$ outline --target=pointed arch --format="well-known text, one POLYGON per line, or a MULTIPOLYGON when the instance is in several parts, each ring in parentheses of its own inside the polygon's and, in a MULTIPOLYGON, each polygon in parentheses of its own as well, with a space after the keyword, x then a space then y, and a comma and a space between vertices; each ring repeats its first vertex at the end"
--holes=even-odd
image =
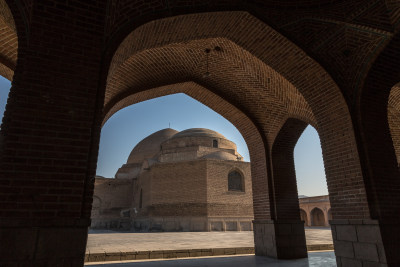
POLYGON ((311 226, 325 226, 325 216, 322 210, 316 207, 312 209, 310 213, 311 222, 311 226))
POLYGON ((103 121, 103 125, 113 114, 124 107, 150 99, 171 94, 179 93, 183 93, 195 99, 201 103, 207 106, 222 116, 233 124, 239 131, 245 140, 250 153, 252 179, 253 183, 253 204, 255 219, 271 219, 268 199, 264 198, 268 195, 268 189, 270 185, 267 184, 269 172, 268 165, 268 148, 267 141, 260 131, 259 127, 242 111, 218 95, 215 94, 210 90, 194 82, 183 82, 174 84, 166 85, 135 93, 126 97, 117 103, 106 113, 103 121), (259 184, 255 188, 254 184, 259 184))
POLYGON ((346 183, 358 194, 351 194, 353 201, 347 202, 349 191, 338 187, 331 200, 339 205, 356 205, 353 209, 342 209, 340 217, 369 218, 368 206, 358 204, 365 202, 365 191, 350 113, 340 90, 327 72, 303 51, 275 30, 246 12, 240 11, 229 12, 213 12, 185 15, 156 20, 133 29, 121 43, 109 61, 110 65, 108 73, 105 106, 106 113, 128 95, 166 84, 184 83, 192 81, 206 88, 213 88, 213 92, 237 107, 255 122, 268 141, 270 148, 281 126, 288 117, 298 118, 314 125, 319 130, 325 161, 325 165, 328 183, 346 183), (215 51, 213 58, 219 67, 214 69, 215 76, 206 79, 202 76, 205 62, 203 49, 215 47, 222 42, 222 51, 228 46, 227 51, 236 51, 228 53, 215 51), (347 168, 337 169, 336 162, 345 161, 349 164, 347 168), (246 69, 241 68, 240 63, 247 58, 251 59, 246 69), (185 35, 176 34, 176 29, 185 29, 185 35), (157 38, 145 38, 156 31, 157 38), (273 115, 269 121, 264 115, 268 113, 273 115), (206 23, 213 20, 213 27, 206 23), (264 110, 271 106, 271 113, 264 110), (348 176, 354 177, 349 181, 348 176), (141 74, 145 70, 146 75, 141 74))

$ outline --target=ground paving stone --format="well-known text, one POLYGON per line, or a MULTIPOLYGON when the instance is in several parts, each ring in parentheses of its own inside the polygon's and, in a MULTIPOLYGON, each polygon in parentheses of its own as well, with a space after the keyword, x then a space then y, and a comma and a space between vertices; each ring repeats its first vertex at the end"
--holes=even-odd
MULTIPOLYGON (((155 251, 178 250, 204 249, 233 248, 243 248, 254 247, 253 232, 249 231, 243 232, 177 232, 143 233, 135 233, 108 231, 95 231, 91 230, 89 234, 86 252, 91 254, 100 253, 139 251, 155 251)), ((307 245, 333 244, 330 228, 320 228, 306 228, 306 237, 307 245)))
POLYGON ((92 267, 144 267, 208 267, 214 266, 223 267, 257 267, 261 266, 276 267, 337 267, 334 252, 313 252, 308 254, 308 258, 291 260, 278 260, 266 257, 261 257, 252 255, 230 256, 206 258, 194 258, 174 260, 150 260, 137 262, 122 262, 92 263, 85 264, 92 267))

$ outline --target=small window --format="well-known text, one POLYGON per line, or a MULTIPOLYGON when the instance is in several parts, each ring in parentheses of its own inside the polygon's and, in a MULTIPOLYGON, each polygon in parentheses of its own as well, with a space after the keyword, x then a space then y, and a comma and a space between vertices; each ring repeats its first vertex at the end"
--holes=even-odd
POLYGON ((243 184, 243 178, 241 174, 237 171, 233 171, 229 173, 228 178, 228 190, 231 191, 244 191, 243 184))
POLYGON ((217 140, 213 140, 213 146, 214 148, 218 148, 218 141, 217 140))

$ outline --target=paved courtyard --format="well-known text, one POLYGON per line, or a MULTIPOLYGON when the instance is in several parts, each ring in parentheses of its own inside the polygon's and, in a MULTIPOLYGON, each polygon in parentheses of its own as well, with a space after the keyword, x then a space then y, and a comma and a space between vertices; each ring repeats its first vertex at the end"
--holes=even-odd
MULTIPOLYGON (((110 231, 91 231, 88 238, 87 249, 87 253, 112 252, 159 250, 205 249, 208 248, 223 248, 250 247, 254 247, 253 232, 173 232, 151 233, 125 233, 110 231)), ((332 244, 332 238, 330 228, 324 228, 306 228, 306 235, 307 245, 328 244, 332 244)))

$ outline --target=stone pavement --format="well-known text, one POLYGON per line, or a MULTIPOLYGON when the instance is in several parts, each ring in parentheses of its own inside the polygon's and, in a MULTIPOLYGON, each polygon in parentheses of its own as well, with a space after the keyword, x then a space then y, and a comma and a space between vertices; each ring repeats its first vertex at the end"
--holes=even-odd
POLYGON ((308 259, 284 260, 277 260, 265 257, 259 257, 252 255, 245 255, 235 256, 193 258, 174 260, 149 260, 125 262, 88 263, 86 265, 93 267, 209 267, 213 266, 224 267, 259 267, 263 266, 274 267, 337 267, 334 252, 313 252, 308 254, 308 259))
MULTIPOLYGON (((142 259, 163 258, 173 258, 207 256, 249 254, 254 254, 254 247, 253 232, 177 232, 143 233, 125 233, 109 231, 97 231, 91 230, 88 239, 86 254, 86 262, 101 261, 142 259)), ((329 228, 324 228, 306 228, 306 238, 309 251, 318 250, 328 250, 333 249, 331 232, 329 228)))

